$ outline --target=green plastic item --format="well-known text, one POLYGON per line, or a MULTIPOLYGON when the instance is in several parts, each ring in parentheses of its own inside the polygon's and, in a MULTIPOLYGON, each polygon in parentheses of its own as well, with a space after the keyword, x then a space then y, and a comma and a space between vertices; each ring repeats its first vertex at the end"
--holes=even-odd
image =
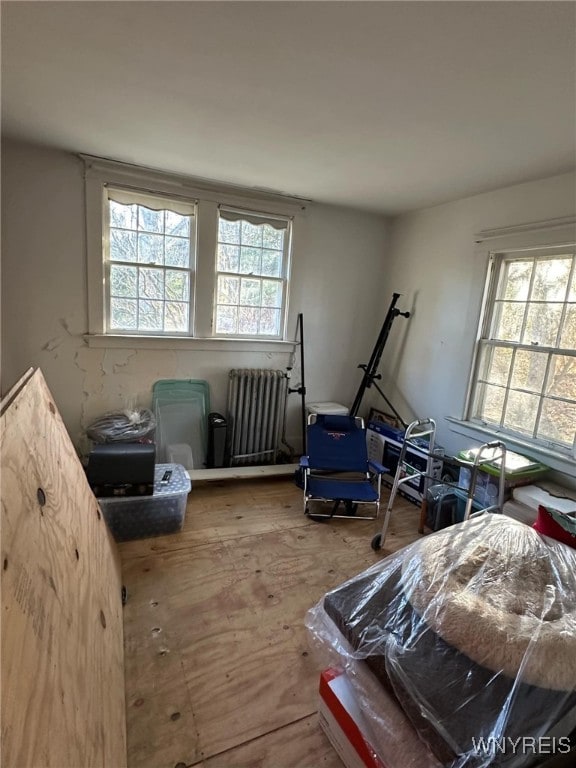
MULTIPOLYGON (((549 471, 549 467, 535 460, 512 451, 506 450, 505 477, 511 479, 519 479, 535 477, 549 471)), ((501 459, 497 459, 493 462, 487 461, 479 465, 481 470, 495 476, 499 476, 501 468, 501 459)), ((457 456, 458 460, 464 463, 473 464, 479 448, 473 448, 458 452, 457 456)), ((486 454, 485 448, 483 453, 486 454)))
POLYGON ((208 382, 203 380, 181 379, 171 379, 156 381, 153 386, 152 406, 157 419, 157 440, 160 452, 166 461, 169 461, 168 446, 188 446, 192 453, 194 468, 201 469, 206 463, 208 440, 208 418, 210 411, 210 396, 208 382))
POLYGON ((153 405, 158 401, 165 402, 192 399, 199 396, 204 398, 204 409, 206 417, 210 411, 210 397, 209 384, 204 380, 182 379, 170 379, 168 380, 160 380, 154 383, 153 388, 153 405))

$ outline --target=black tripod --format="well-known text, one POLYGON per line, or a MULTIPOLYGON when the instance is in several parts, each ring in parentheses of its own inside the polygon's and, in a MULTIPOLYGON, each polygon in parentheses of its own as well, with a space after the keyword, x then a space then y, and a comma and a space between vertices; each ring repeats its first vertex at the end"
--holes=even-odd
MULTIPOLYGON (((307 446, 306 421, 306 392, 305 379, 304 356, 304 336, 303 313, 298 313, 298 324, 297 328, 298 332, 300 351, 300 366, 301 382, 300 386, 293 388, 288 387, 287 394, 292 393, 298 393, 301 397, 301 417, 302 439, 302 453, 306 456, 307 446)), ((287 370, 289 378, 293 366, 289 366, 287 370)))
POLYGON ((361 363, 358 367, 364 371, 363 378, 350 411, 350 416, 356 416, 360 408, 365 391, 373 385, 385 401, 394 414, 405 428, 408 426, 392 405, 376 382, 382 378, 377 372, 384 347, 391 329, 394 319, 399 315, 409 318, 411 312, 402 312, 395 307, 397 301, 401 294, 394 293, 392 301, 389 308, 368 365, 361 363))

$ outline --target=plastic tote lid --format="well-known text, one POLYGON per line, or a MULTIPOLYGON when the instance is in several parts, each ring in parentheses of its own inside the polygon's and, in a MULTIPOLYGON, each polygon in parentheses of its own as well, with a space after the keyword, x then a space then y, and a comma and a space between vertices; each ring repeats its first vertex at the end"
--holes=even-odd
POLYGON ((341 404, 333 402, 322 402, 320 403, 308 403, 306 407, 309 413, 315 414, 332 415, 348 415, 349 409, 345 406, 341 404))

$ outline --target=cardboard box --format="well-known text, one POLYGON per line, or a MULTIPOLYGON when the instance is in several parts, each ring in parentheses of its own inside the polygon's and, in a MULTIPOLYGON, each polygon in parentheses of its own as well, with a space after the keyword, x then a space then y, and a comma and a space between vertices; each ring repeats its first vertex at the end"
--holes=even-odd
MULTIPOLYGON (((434 455, 430 456, 427 452, 428 444, 423 440, 412 442, 406 451, 405 471, 407 475, 418 475, 414 479, 399 486, 399 493, 415 503, 420 504, 425 490, 430 483, 441 478, 443 463, 442 458, 444 451, 441 446, 436 445, 434 455), (426 477, 416 474, 421 472, 426 473, 426 477)), ((394 429, 385 424, 370 421, 366 432, 368 459, 379 463, 388 468, 388 472, 383 475, 383 481, 389 485, 393 483, 404 438, 404 431, 394 429)))
POLYGON ((366 721, 356 700, 352 686, 344 673, 335 669, 326 669, 320 676, 320 693, 319 716, 321 726, 346 768, 387 768, 379 758, 366 736, 367 728, 366 721))

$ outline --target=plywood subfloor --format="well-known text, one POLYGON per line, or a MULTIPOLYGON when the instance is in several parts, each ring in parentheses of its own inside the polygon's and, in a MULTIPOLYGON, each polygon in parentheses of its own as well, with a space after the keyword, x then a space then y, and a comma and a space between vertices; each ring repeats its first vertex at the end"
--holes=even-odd
POLYGON ((334 520, 327 524, 312 523, 302 514, 301 493, 288 478, 200 485, 190 493, 184 530, 176 535, 121 544, 124 582, 129 595, 125 610, 125 640, 128 758, 130 768, 171 768, 195 765, 205 768, 336 768, 342 765, 318 727, 316 715, 319 666, 308 643, 304 622, 305 614, 327 591, 417 537, 419 508, 399 498, 396 502, 385 550, 377 555, 370 548, 371 537, 379 528, 371 521, 334 520))

